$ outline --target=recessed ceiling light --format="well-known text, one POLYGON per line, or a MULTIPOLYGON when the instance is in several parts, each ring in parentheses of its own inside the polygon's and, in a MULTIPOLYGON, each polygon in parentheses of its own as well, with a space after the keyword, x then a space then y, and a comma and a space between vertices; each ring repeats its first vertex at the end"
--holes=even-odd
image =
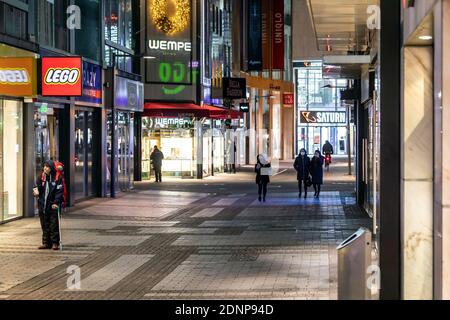
POLYGON ((422 35, 424 36, 419 36, 419 39, 422 40, 426 41, 434 39, 432 38, 434 37, 427 35, 422 35))

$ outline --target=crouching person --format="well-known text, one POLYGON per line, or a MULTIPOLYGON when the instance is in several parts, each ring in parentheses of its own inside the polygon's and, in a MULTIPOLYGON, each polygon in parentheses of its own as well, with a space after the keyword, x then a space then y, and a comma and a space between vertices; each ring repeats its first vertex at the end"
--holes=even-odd
POLYGON ((42 237, 42 246, 39 247, 40 250, 48 249, 59 250, 60 240, 58 210, 63 202, 64 190, 63 180, 61 176, 57 176, 54 161, 47 161, 44 165, 42 174, 37 178, 36 185, 33 191, 34 196, 38 198, 38 202, 39 214, 43 236, 42 237))

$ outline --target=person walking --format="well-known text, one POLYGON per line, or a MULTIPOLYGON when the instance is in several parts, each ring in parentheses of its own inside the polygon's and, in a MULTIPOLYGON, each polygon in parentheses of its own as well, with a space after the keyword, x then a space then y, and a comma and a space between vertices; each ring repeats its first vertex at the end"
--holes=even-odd
POLYGON ((308 157, 306 149, 302 148, 304 149, 301 149, 300 153, 296 159, 294 165, 295 170, 297 171, 297 176, 299 192, 299 198, 301 198, 303 189, 304 188, 305 193, 304 198, 306 199, 307 198, 308 186, 308 181, 310 178, 310 158, 308 157))
POLYGON ((325 143, 322 148, 322 153, 325 155, 330 154, 328 155, 332 155, 334 154, 334 150, 332 145, 331 144, 327 139, 325 142, 325 143))
POLYGON ((45 162, 42 174, 37 177, 36 184, 33 190, 34 197, 38 198, 38 204, 39 214, 42 232, 42 246, 39 247, 40 250, 50 249, 59 250, 60 240, 58 211, 63 203, 64 193, 64 184, 62 176, 56 178, 57 174, 54 162, 52 160, 45 162))
POLYGON ((310 171, 312 176, 312 181, 315 192, 314 198, 318 198, 320 197, 321 187, 323 184, 323 172, 324 158, 320 152, 321 151, 317 150, 314 155, 314 156, 311 161, 310 167, 310 171))
POLYGON ((270 182, 270 175, 271 165, 269 161, 267 159, 265 155, 258 155, 257 158, 257 163, 255 166, 256 179, 256 183, 258 186, 258 194, 259 196, 258 199, 260 203, 261 201, 266 202, 267 191, 268 185, 270 182))
POLYGON ((157 146, 155 146, 153 151, 150 157, 155 173, 156 183, 161 183, 162 181, 162 161, 164 157, 163 153, 159 150, 157 146))

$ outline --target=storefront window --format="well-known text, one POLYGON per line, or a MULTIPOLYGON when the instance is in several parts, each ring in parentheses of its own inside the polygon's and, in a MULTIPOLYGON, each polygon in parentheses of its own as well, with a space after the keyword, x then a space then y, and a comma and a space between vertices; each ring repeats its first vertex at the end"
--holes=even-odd
POLYGON ((36 104, 35 115, 34 113, 35 133, 36 164, 35 162, 36 173, 37 177, 42 171, 44 163, 48 160, 59 160, 59 121, 58 117, 59 109, 53 108, 49 108, 44 104, 36 104))
MULTIPOLYGON (((142 156, 142 163, 143 179, 151 179, 154 174, 152 165, 150 159, 154 146, 158 146, 164 155, 162 170, 163 176, 176 177, 187 177, 192 178, 196 176, 197 165, 194 139, 195 137, 194 123, 193 119, 189 118, 178 119, 174 118, 155 118, 143 117, 142 156)), ((204 139, 203 144, 206 144, 204 139)))
POLYGON ((0 151, 1 155, 0 168, 0 185, 1 199, 0 203, 1 209, 1 221, 5 221, 11 219, 23 216, 23 141, 22 112, 23 108, 21 102, 10 100, 0 100, 0 123, 2 123, 2 128, 0 128, 0 151))

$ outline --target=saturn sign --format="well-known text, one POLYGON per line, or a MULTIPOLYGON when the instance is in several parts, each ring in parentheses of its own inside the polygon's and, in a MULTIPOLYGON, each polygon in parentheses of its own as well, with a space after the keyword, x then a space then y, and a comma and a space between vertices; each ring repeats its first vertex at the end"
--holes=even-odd
POLYGON ((347 124, 347 116, 346 112, 327 112, 307 111, 301 111, 301 123, 308 124, 347 124))

